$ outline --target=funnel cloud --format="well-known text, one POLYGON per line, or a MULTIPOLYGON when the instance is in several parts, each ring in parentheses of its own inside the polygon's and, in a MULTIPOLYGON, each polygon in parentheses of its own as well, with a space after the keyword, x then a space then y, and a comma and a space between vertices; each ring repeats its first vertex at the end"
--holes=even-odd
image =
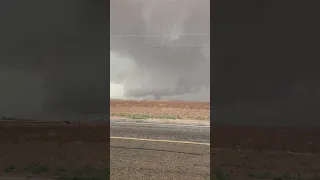
POLYGON ((111 11, 110 26, 111 40, 110 44, 111 48, 110 53, 110 73, 111 98, 134 99, 156 99, 171 100, 202 101, 209 102, 210 98, 210 6, 210 0, 166 0, 162 1, 154 0, 111 0, 111 11))
POLYGON ((109 76, 108 66, 109 66, 107 51, 109 45, 108 38, 109 25, 108 21, 109 15, 107 10, 108 6, 107 1, 101 0, 90 1, 80 0, 59 1, 43 0, 26 1, 22 0, 2 0, 0 4, 0 21, 1 25, 0 34, 1 38, 0 47, 0 116, 13 116, 18 118, 47 119, 78 117, 85 115, 108 112, 107 106, 109 85, 107 77, 109 76))

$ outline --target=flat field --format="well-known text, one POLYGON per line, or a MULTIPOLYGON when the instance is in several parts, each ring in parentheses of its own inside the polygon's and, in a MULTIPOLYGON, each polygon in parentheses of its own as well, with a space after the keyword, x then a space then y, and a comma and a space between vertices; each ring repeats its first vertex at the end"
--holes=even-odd
POLYGON ((306 129, 308 128, 276 127, 256 127, 234 126, 228 126, 216 125, 211 128, 211 153, 213 172, 212 178, 218 179, 224 179, 245 180, 254 179, 277 180, 316 180, 320 179, 320 128, 306 129))
POLYGON ((175 101, 148 101, 144 100, 142 101, 138 101, 110 100, 110 110, 111 116, 118 117, 130 118, 139 119, 184 119, 205 120, 209 120, 210 116, 210 103, 204 102, 185 102, 179 101, 181 102, 175 101))
POLYGON ((0 122, 0 172, 7 174, 19 174, 43 176, 58 176, 69 177, 70 179, 90 176, 102 179, 106 179, 108 173, 109 163, 109 124, 73 124, 51 123, 16 123, 0 122), (82 174, 78 172, 87 173, 82 174))
MULTIPOLYGON (((212 179, 221 180, 247 180, 254 179, 277 180, 313 180, 320 179, 320 128, 281 127, 264 127, 224 125, 220 123, 214 123, 214 116, 211 126, 211 166, 213 170, 211 175, 212 179)), ((126 101, 114 100, 110 102, 111 116, 138 119, 194 119, 209 120, 210 114, 210 103, 192 102, 140 101, 126 101)))
MULTIPOLYGON (((247 180, 254 179, 277 180, 313 180, 320 179, 320 128, 267 127, 237 126, 212 124, 211 131, 211 166, 213 170, 211 177, 218 180, 247 180)), ((0 171, 7 173, 36 173, 52 175, 70 170, 90 169, 96 172, 109 168, 109 124, 98 123, 84 124, 69 124, 15 123, 8 123, 0 122, 0 171)), ((150 101, 125 101, 111 100, 110 104, 111 116, 127 118, 184 119, 190 119, 209 120, 210 112, 210 107, 209 103, 150 101)))

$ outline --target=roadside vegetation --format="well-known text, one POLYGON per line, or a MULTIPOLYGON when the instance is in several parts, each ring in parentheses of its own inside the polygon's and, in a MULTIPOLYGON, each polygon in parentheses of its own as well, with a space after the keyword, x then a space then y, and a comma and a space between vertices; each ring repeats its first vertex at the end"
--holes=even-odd
POLYGON ((67 169, 60 167, 56 168, 52 168, 47 164, 33 163, 26 167, 20 168, 19 168, 13 165, 9 165, 7 166, 3 169, 3 173, 8 174, 22 174, 28 176, 39 176, 43 175, 52 176, 56 177, 57 180, 106 180, 110 179, 110 175, 109 170, 108 168, 102 169, 98 169, 87 166, 83 168, 79 169, 67 169))
POLYGON ((186 117, 186 118, 178 116, 170 115, 153 115, 146 113, 147 114, 143 114, 125 113, 112 113, 111 116, 116 117, 121 117, 131 119, 174 119, 185 119, 202 120, 208 120, 208 118, 199 116, 197 117, 186 117))

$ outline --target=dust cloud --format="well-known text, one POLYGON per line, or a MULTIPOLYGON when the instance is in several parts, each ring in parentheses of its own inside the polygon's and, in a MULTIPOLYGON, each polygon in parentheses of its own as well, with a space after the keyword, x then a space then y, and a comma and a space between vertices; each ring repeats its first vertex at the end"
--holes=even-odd
POLYGON ((110 53, 110 96, 114 99, 157 99, 170 100, 201 101, 208 102, 210 99, 210 54, 209 50, 210 42, 210 0, 165 0, 161 1, 157 0, 111 0, 111 13, 110 34, 111 40, 110 44, 111 48, 110 53))

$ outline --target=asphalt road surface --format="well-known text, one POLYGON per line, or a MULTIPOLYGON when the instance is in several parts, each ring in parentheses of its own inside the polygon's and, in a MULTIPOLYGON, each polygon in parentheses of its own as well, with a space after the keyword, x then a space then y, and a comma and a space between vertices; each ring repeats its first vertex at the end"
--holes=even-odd
POLYGON ((210 133, 210 126, 165 124, 153 123, 132 122, 116 120, 111 120, 111 142, 110 146, 111 152, 111 179, 116 180, 129 180, 137 179, 142 180, 146 179, 165 180, 195 180, 210 179, 210 133))

